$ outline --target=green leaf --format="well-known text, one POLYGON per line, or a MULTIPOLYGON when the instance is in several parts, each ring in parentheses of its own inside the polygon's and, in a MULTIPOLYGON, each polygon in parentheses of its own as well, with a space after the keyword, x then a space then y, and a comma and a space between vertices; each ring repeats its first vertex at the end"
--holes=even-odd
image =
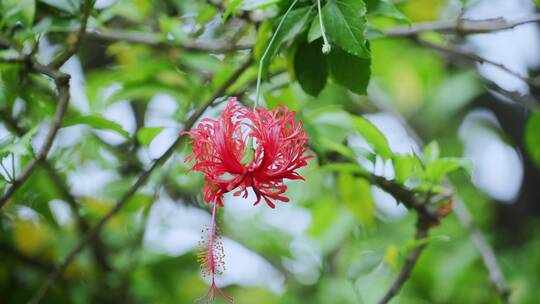
POLYGON ((361 116, 357 116, 351 115, 352 120, 356 131, 358 131, 374 150, 374 151, 384 159, 389 159, 394 155, 390 148, 388 144, 387 140, 381 131, 376 128, 371 122, 361 116))
POLYGON ((5 149, 14 143, 14 138, 10 136, 8 136, 6 137, 1 139, 0 142, 0 159, 1 159, 8 156, 9 154, 9 152, 5 149))
POLYGON ((340 107, 335 105, 318 108, 312 111, 307 111, 303 116, 304 127, 305 129, 311 137, 311 143, 315 149, 323 153, 324 153, 329 146, 326 142, 331 141, 339 144, 343 143, 352 126, 350 115, 340 107))
POLYGON ((355 290, 358 297, 357 303, 377 303, 384 291, 380 286, 390 286, 396 276, 395 272, 392 268, 386 261, 383 249, 381 248, 374 252, 366 252, 349 267, 350 271, 354 271, 354 277, 356 280, 354 283, 355 290))
POLYGON ((317 13, 317 16, 314 17, 309 30, 308 33, 307 41, 311 43, 312 42, 322 37, 322 34, 320 24, 320 20, 317 13))
POLYGON ((17 65, 7 65, 5 66, 0 66, 0 109, 4 109, 13 105, 16 99, 20 93, 19 87, 21 79, 21 68, 17 65))
POLYGON ((320 41, 309 43, 305 40, 297 49, 294 58, 294 70, 298 81, 305 92, 313 96, 317 96, 322 91, 326 84, 328 75, 328 67, 326 59, 321 50, 322 45, 321 45, 320 41))
POLYGON ((370 15, 378 16, 382 16, 390 18, 400 22, 411 23, 411 21, 402 13, 397 9, 393 3, 387 0, 364 0, 366 4, 368 13, 370 15))
POLYGON ((245 0, 232 0, 231 2, 224 13, 222 18, 222 22, 226 22, 226 21, 231 14, 235 13, 240 4, 243 4, 241 3, 245 0))
POLYGON ((204 25, 212 21, 219 12, 219 8, 214 5, 209 3, 207 3, 198 13, 195 19, 196 22, 201 25, 204 25))
POLYGON ((330 163, 332 164, 327 164, 321 167, 322 170, 329 172, 337 172, 342 173, 357 174, 362 175, 368 173, 365 169, 357 164, 351 163, 330 163))
POLYGON ((285 105, 291 110, 298 111, 299 107, 298 100, 296 96, 295 90, 290 86, 279 91, 274 90, 264 94, 264 99, 267 106, 269 109, 276 108, 279 104, 285 105))
POLYGON ((425 173, 425 178, 433 183, 437 183, 441 181, 443 177, 449 173, 458 169, 462 169, 466 170, 469 175, 472 175, 472 171, 473 167, 471 161, 467 159, 455 158, 449 157, 447 158, 443 158, 437 159, 426 164, 425 173))
POLYGON ((147 128, 141 128, 137 133, 137 138, 138 142, 148 147, 153 140, 164 128, 162 127, 149 127, 147 128))
POLYGON ((73 0, 39 0, 39 1, 47 4, 63 11, 71 14, 75 14, 78 13, 79 9, 79 1, 73 0))
POLYGON ((450 241, 450 237, 445 235, 434 235, 432 236, 428 236, 424 238, 420 239, 410 239, 401 246, 400 250, 404 256, 406 256, 411 252, 417 248, 423 245, 428 244, 435 241, 445 242, 449 242, 450 241))
POLYGON ((398 269, 398 263, 399 251, 398 247, 394 244, 389 244, 385 252, 384 257, 384 262, 394 270, 398 269))
POLYGON ((433 162, 439 159, 440 151, 439 145, 435 140, 424 147, 423 152, 424 157, 425 159, 425 163, 428 164, 433 162))
POLYGON ((377 39, 385 37, 384 31, 381 29, 372 24, 368 24, 367 27, 367 39, 377 39))
POLYGON ((83 124, 91 127, 94 129, 105 130, 109 130, 114 131, 119 134, 126 138, 129 138, 129 133, 122 128, 122 126, 115 122, 110 120, 99 114, 92 114, 88 115, 82 116, 77 116, 65 119, 63 122, 62 127, 66 127, 83 124))
POLYGON ((188 39, 188 35, 183 31, 183 25, 181 20, 172 17, 160 16, 159 21, 159 25, 162 32, 167 34, 168 37, 173 37, 175 41, 180 42, 184 42, 188 39))
POLYGON ((330 71, 333 79, 338 83, 344 86, 353 92, 363 95, 367 94, 367 88, 369 83, 371 71, 370 69, 371 63, 371 59, 361 58, 352 55, 336 47, 334 47, 328 56, 330 71))
POLYGON ((329 0, 322 10, 324 26, 329 40, 350 54, 363 58, 370 58, 370 52, 366 44, 365 32, 366 28, 366 18, 365 20, 366 6, 362 0, 329 0))
POLYGON ((529 154, 531 158, 538 168, 540 168, 540 110, 536 110, 531 116, 528 121, 526 128, 525 135, 525 143, 529 154))
MULTIPOLYGON (((304 30, 311 20, 313 16, 313 11, 312 7, 304 7, 292 10, 283 21, 282 25, 278 32, 275 33, 275 38, 271 45, 267 44, 268 50, 267 56, 263 64, 266 71, 266 67, 271 63, 272 59, 277 53, 283 43, 293 38, 304 30)), ((281 20, 279 16, 278 20, 281 20)), ((270 40, 268 43, 272 42, 270 40)))
POLYGON ((351 122, 350 115, 339 106, 337 105, 327 105, 313 110, 307 111, 304 115, 305 120, 315 128, 320 135, 341 143, 345 138, 351 126, 351 122))
POLYGON ((242 9, 246 10, 251 11, 258 9, 262 9, 272 5, 273 4, 280 2, 280 0, 245 0, 242 4, 242 9))
POLYGON ((336 152, 343 156, 350 159, 354 159, 354 155, 353 151, 349 147, 335 141, 329 139, 325 137, 320 137, 319 140, 320 144, 324 146, 325 149, 336 152))
POLYGON ((349 208, 361 224, 367 226, 372 226, 375 221, 375 205, 371 193, 371 185, 365 180, 360 178, 356 178, 352 175, 348 173, 341 173, 338 178, 338 189, 341 199, 347 208, 349 208))
POLYGON ((257 31, 256 37, 256 41, 254 46, 253 49, 254 58, 256 58, 256 60, 260 62, 260 58, 261 59, 270 40, 272 35, 272 23, 269 21, 264 21, 259 27, 257 31))
POLYGON ((153 195, 143 194, 135 194, 135 195, 131 197, 128 201, 124 210, 125 211, 129 213, 137 212, 137 211, 148 208, 146 207, 150 205, 151 205, 155 198, 153 195))
POLYGON ((392 159, 395 175, 396 180, 401 183, 403 183, 416 174, 422 171, 422 165, 420 159, 415 155, 395 155, 392 159))
POLYGON ((472 175, 473 166, 470 160, 461 158, 449 157, 440 158, 440 149, 438 144, 435 140, 424 147, 423 151, 425 162, 425 170, 423 178, 432 183, 437 183, 441 181, 441 179, 449 173, 458 169, 464 169, 471 177, 472 175))
MULTIPOLYGON (((42 166, 37 166, 26 182, 22 184, 20 188, 14 193, 13 201, 17 204, 28 206, 40 214, 50 224, 57 226, 58 224, 49 206, 49 201, 56 199, 62 199, 63 197, 59 192, 57 187, 50 177, 50 176, 42 166)), ((24 167, 25 163, 22 164, 24 167)))
POLYGON ((14 154, 17 156, 29 156, 34 157, 34 153, 32 145, 32 140, 36 133, 37 133, 38 127, 34 127, 34 128, 27 132, 24 136, 19 139, 11 139, 3 140, 2 144, 0 144, 0 158, 6 157, 10 154, 14 154))
POLYGON ((4 0, 0 2, 0 14, 2 17, 0 22, 0 26, 5 25, 12 27, 20 23, 25 27, 29 27, 33 24, 35 13, 35 0, 4 0))
POLYGON ((169 95, 173 97, 179 98, 180 96, 178 90, 174 86, 153 82, 148 82, 144 83, 132 83, 126 84, 119 90, 110 96, 104 101, 108 104, 118 101, 127 99, 130 100, 149 100, 157 94, 161 93, 169 95))

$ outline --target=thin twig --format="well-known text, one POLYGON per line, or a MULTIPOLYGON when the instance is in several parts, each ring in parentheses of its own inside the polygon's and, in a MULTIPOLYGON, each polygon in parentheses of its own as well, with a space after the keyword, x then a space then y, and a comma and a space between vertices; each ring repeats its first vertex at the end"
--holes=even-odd
MULTIPOLYGON (((399 274, 390 288, 384 295, 378 303, 381 304, 387 304, 393 297, 397 295, 409 278, 420 255, 427 246, 427 242, 424 242, 429 234, 429 229, 434 225, 430 219, 432 215, 421 210, 415 209, 417 213, 417 219, 415 240, 420 243, 407 257, 403 266, 399 274)), ((433 197, 430 189, 421 205, 429 206, 433 197)), ((437 224, 439 219, 437 216, 437 224)))
MULTIPOLYGON (((420 45, 457 58, 461 58, 473 63, 476 62, 485 62, 495 66, 517 77, 532 86, 540 88, 540 86, 532 80, 525 77, 516 72, 509 69, 503 65, 486 59, 477 55, 460 49, 456 46, 450 45, 441 45, 416 37, 412 39, 420 45)), ((540 104, 533 96, 522 94, 504 89, 494 82, 481 75, 475 68, 476 73, 486 84, 488 88, 514 101, 529 110, 535 110, 540 104)))
POLYGON ((390 194, 400 202, 406 207, 411 210, 413 210, 422 215, 424 221, 429 222, 430 225, 435 225, 439 224, 438 214, 437 216, 436 210, 430 207, 428 203, 418 200, 415 195, 415 192, 395 182, 380 176, 372 174, 363 174, 362 177, 367 178, 372 184, 376 185, 382 189, 390 194))
POLYGON ((0 46, 1 46, 5 48, 17 49, 18 47, 16 43, 5 36, 4 35, 0 35, 0 46))
MULTIPOLYGON (((69 82, 70 76, 61 72, 57 69, 42 65, 34 61, 30 61, 30 66, 35 71, 47 75, 53 79, 58 92, 58 99, 57 110, 49 128, 49 130, 42 146, 36 156, 37 157, 28 163, 28 164, 13 181, 9 188, 6 191, 0 198, 0 208, 4 206, 9 199, 26 180, 41 161, 46 158, 51 148, 66 111, 70 99, 69 88, 69 82)), ((28 60, 32 60, 29 57, 28 60)))
POLYGON ((496 18, 479 20, 463 19, 452 21, 442 21, 419 23, 408 26, 401 26, 389 29, 385 31, 385 37, 404 37, 413 36, 425 32, 432 32, 461 34, 462 35, 487 33, 509 29, 511 29, 517 26, 540 21, 540 14, 533 14, 535 15, 526 16, 509 21, 504 18, 496 18))
MULTIPOLYGON (((43 298, 49 290, 59 278, 71 262, 100 231, 111 218, 118 213, 129 200, 146 182, 153 172, 167 160, 168 160, 185 137, 185 133, 182 133, 165 152, 162 156, 155 160, 150 168, 142 172, 135 182, 126 193, 122 196, 111 210, 104 216, 100 220, 79 242, 49 276, 29 302, 31 304, 35 304, 40 303, 43 298)), ((223 95, 227 90, 253 62, 251 55, 250 58, 230 77, 228 81, 221 86, 204 104, 204 105, 189 118, 184 127, 184 131, 190 130, 198 119, 201 117, 208 107, 212 105, 215 100, 223 95)))
MULTIPOLYGON (((410 26, 401 26, 389 29, 385 33, 385 37, 404 37, 413 36, 423 32, 433 31, 437 32, 446 33, 472 34, 485 33, 509 29, 523 24, 540 21, 540 13, 510 21, 501 18, 478 20, 461 19, 456 21, 444 21, 420 23, 414 24, 410 26)), ((122 41, 134 43, 144 44, 157 47, 178 47, 190 51, 194 51, 224 53, 250 49, 253 47, 253 43, 243 43, 233 44, 229 42, 214 41, 210 42, 181 42, 164 39, 163 33, 156 33, 137 31, 128 31, 116 29, 93 29, 86 32, 86 36, 91 38, 110 41, 122 41)))
POLYGON ((132 43, 143 44, 156 47, 175 47, 190 51, 224 53, 242 50, 248 50, 253 47, 253 43, 242 43, 232 44, 228 42, 217 41, 205 42, 180 42, 172 40, 167 40, 163 38, 165 36, 161 33, 155 33, 136 31, 129 31, 114 29, 87 30, 87 37, 107 41, 120 41, 132 43))
MULTIPOLYGON (((439 214, 433 206, 434 198, 429 191, 423 200, 412 190, 394 181, 367 171, 362 170, 358 172, 355 172, 355 176, 365 179, 371 184, 377 186, 392 196, 409 210, 416 212, 417 216, 417 229, 416 240, 422 240, 427 237, 430 228, 439 225, 442 217, 446 214, 439 214)), ((421 243, 407 258, 403 267, 398 276, 388 291, 378 303, 386 303, 392 299, 399 291, 408 279, 413 269, 420 254, 426 247, 428 243, 421 243)), ((327 161, 326 156, 314 147, 310 148, 325 164, 327 161)))
MULTIPOLYGON (((53 165, 51 165, 47 159, 43 159, 41 163, 42 167, 44 168, 51 180, 68 204, 72 212, 75 216, 79 233, 82 234, 86 233, 89 229, 90 225, 83 216, 79 213, 79 204, 76 198, 70 193, 69 188, 58 174, 53 165)), ((101 238, 97 237, 92 241, 91 246, 97 265, 104 271, 109 271, 112 269, 107 257, 107 249, 101 238)), ((26 133, 9 114, 4 111, 0 111, 0 116, 8 128, 12 130, 16 135, 21 136, 26 133)))
MULTIPOLYGON (((13 178, 16 174, 15 163, 15 153, 11 153, 11 175, 13 178)), ((21 135, 22 137, 22 134, 21 135)))
MULTIPOLYGON (((58 93, 58 102, 56 112, 43 144, 35 159, 31 161, 13 181, 10 186, 0 198, 0 208, 4 206, 10 198, 16 191, 27 179, 42 160, 46 159, 64 117, 70 99, 69 84, 70 76, 60 71, 59 67, 73 55, 78 49, 83 36, 86 31, 87 20, 91 10, 91 6, 88 0, 84 0, 81 4, 81 23, 80 28, 76 36, 76 41, 56 60, 46 66, 39 63, 30 55, 11 60, 13 62, 23 64, 31 70, 48 76, 53 79, 58 93)), ((16 50, 17 45, 8 39, 2 37, 0 40, 1 43, 16 50)), ((9 60, 3 60, 9 62, 9 60)))
MULTIPOLYGON (((417 247, 408 255, 402 268, 391 287, 383 297, 378 303, 381 304, 385 304, 389 302, 393 297, 397 295, 402 287, 409 278, 420 255, 427 246, 427 243, 422 243, 417 247)), ((418 229, 415 238, 418 242, 428 237, 429 226, 418 227, 418 229)))
MULTIPOLYGON (((75 197, 70 192, 66 185, 53 166, 49 162, 44 159, 41 164, 51 179, 51 181, 60 192, 66 201, 75 217, 77 224, 79 234, 83 235, 89 231, 91 226, 85 218, 81 214, 79 210, 80 205, 75 197)), ((90 245, 94 259, 99 269, 105 272, 111 271, 112 267, 108 258, 108 250, 103 240, 98 236, 92 239, 90 245)))
POLYGON ((488 89, 503 96, 511 101, 513 101, 518 105, 532 112, 536 110, 540 104, 540 102, 530 94, 523 94, 519 92, 515 91, 511 91, 503 88, 501 86, 480 74, 478 71, 477 75, 482 79, 485 84, 487 89, 488 89))
MULTIPOLYGON (((511 303, 510 298, 511 291, 507 285, 504 275, 498 263, 493 249, 487 241, 481 230, 477 227, 466 205, 457 194, 453 196, 453 205, 456 216, 461 224, 469 231, 469 235, 481 257, 485 267, 489 274, 489 278, 502 300, 507 304, 511 303)), ((405 127, 407 131, 417 144, 421 146, 425 144, 413 128, 411 128, 406 119, 395 108, 390 101, 386 100, 381 94, 375 94, 373 90, 370 91, 370 98, 378 108, 392 114, 405 127)), ((450 181, 446 180, 447 186, 451 191, 453 187, 450 181)))
POLYGON ((496 67, 518 78, 533 87, 540 88, 540 85, 529 78, 509 68, 502 64, 475 54, 459 47, 459 46, 448 43, 447 42, 444 46, 430 42, 426 40, 417 38, 416 41, 420 44, 452 55, 461 57, 471 61, 480 63, 481 64, 487 63, 488 64, 496 67))
POLYGON ((92 9, 92 5, 90 0, 84 0, 80 2, 80 26, 78 32, 76 33, 75 40, 66 50, 53 61, 49 65, 50 67, 58 69, 75 54, 78 50, 85 33, 89 16, 92 9))
POLYGON ((6 244, 7 243, 0 242, 0 254, 4 254, 13 257, 22 263, 29 266, 39 269, 39 270, 48 272, 54 269, 54 265, 48 261, 44 260, 31 256, 29 256, 6 244))
POLYGON ((488 271, 490 280, 497 290, 504 303, 509 304, 511 303, 510 296, 510 290, 507 284, 494 252, 484 235, 474 222, 472 215, 460 197, 456 195, 454 198, 454 212, 459 220, 468 230, 471 239, 480 254, 485 267, 488 271))
POLYGON ((2 169, 3 169, 5 174, 7 178, 7 182, 10 183, 14 182, 13 181, 13 177, 12 174, 10 174, 9 170, 6 169, 2 161, 0 161, 0 165, 2 169))
MULTIPOLYGON (((226 1, 221 1, 206 0, 206 3, 215 7, 222 12, 227 10, 229 2, 228 4, 226 1)), ((248 11, 242 11, 238 14, 234 12, 230 16, 233 16, 243 20, 247 22, 256 22, 256 20, 252 20, 248 11)))

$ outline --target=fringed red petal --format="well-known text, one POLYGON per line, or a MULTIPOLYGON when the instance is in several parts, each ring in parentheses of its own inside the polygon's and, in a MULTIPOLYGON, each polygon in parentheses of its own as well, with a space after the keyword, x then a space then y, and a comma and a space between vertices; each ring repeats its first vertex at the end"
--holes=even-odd
POLYGON ((284 183, 285 179, 298 180, 304 178, 295 171, 305 166, 312 155, 306 155, 309 149, 305 147, 309 139, 302 127, 302 123, 295 120, 296 113, 283 106, 279 106, 273 110, 259 108, 253 111, 239 104, 235 98, 230 98, 224 111, 218 119, 203 119, 198 126, 188 133, 192 137, 193 155, 187 158, 187 161, 196 161, 191 170, 204 172, 206 183, 204 190, 206 202, 214 202, 222 206, 222 197, 226 193, 238 188, 233 194, 247 197, 247 189, 251 187, 257 197, 255 204, 259 203, 262 198, 270 207, 275 208, 273 201, 288 202, 287 198, 281 195, 286 192, 287 187, 284 183), (253 149, 254 154, 251 163, 242 164, 242 158, 246 149, 253 149), (247 147, 249 142, 253 142, 253 147, 247 147))

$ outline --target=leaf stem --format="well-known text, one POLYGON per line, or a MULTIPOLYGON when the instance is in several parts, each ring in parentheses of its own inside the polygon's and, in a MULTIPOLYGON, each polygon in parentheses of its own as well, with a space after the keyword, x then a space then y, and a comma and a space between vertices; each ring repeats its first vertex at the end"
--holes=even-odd
POLYGON ((322 16, 321 3, 320 5, 321 0, 317 0, 318 13, 319 17, 319 23, 322 36, 324 42, 323 45, 322 50, 323 54, 328 54, 331 50, 331 46, 327 38, 325 31, 325 29, 322 16))
POLYGON ((11 153, 11 167, 12 177, 14 178, 16 176, 15 163, 15 154, 13 153, 11 153))
POLYGON ((2 161, 0 161, 0 165, 7 177, 9 183, 12 183, 14 176, 11 176, 9 172, 5 167, 2 161))
POLYGON ((296 4, 299 0, 294 0, 289 7, 286 12, 281 19, 275 31, 272 36, 270 41, 263 54, 259 62, 259 67, 257 77, 256 91, 256 95, 255 102, 253 108, 256 109, 258 105, 260 97, 260 90, 262 75, 262 71, 267 54, 268 55, 269 51, 275 40, 285 20, 296 4))

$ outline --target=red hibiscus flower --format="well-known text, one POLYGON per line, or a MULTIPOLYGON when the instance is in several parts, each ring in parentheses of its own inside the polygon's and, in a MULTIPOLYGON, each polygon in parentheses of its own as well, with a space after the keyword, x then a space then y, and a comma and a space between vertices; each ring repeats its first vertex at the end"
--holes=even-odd
POLYGON ((223 206, 223 194, 235 190, 234 195, 248 197, 248 188, 252 188, 256 196, 255 206, 263 199, 271 208, 275 207, 274 201, 289 202, 288 198, 283 195, 287 188, 284 183, 284 179, 304 179, 295 170, 307 165, 307 161, 312 155, 305 155, 308 150, 305 146, 309 139, 302 127, 302 123, 295 120, 295 112, 290 112, 286 106, 279 106, 274 110, 269 110, 262 108, 251 110, 239 104, 235 98, 230 98, 226 108, 219 119, 203 119, 197 127, 187 133, 192 137, 193 153, 186 161, 196 160, 192 170, 204 172, 206 183, 204 189, 205 201, 223 206))
POLYGON ((235 190, 234 195, 248 197, 248 188, 252 188, 256 196, 255 206, 263 199, 272 208, 276 207, 273 201, 289 202, 283 195, 288 187, 284 183, 284 179, 304 179, 295 170, 307 165, 307 160, 313 156, 306 155, 307 149, 304 145, 309 141, 300 121, 296 122, 294 112, 290 112, 285 106, 279 106, 273 111, 261 108, 254 110, 249 110, 238 103, 235 98, 230 98, 224 111, 219 119, 203 119, 198 126, 191 131, 183 133, 192 136, 193 154, 186 161, 196 160, 192 170, 204 173, 206 183, 204 187, 205 201, 212 204, 212 221, 203 238, 199 254, 199 260, 204 274, 211 276, 211 285, 207 292, 195 301, 207 303, 213 301, 218 294, 229 303, 234 303, 234 299, 218 288, 215 282, 215 276, 222 273, 224 269, 224 252, 216 226, 217 205, 223 206, 223 194, 235 190))

